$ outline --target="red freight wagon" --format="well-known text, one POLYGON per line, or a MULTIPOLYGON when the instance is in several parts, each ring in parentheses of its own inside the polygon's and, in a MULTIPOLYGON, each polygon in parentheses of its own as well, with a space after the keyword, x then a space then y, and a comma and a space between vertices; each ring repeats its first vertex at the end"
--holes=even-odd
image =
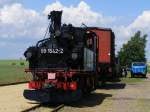
POLYGON ((98 58, 97 56, 98 62, 98 66, 97 68, 100 76, 101 77, 99 78, 104 80, 109 78, 107 77, 113 78, 111 77, 115 77, 115 71, 116 73, 115 68, 115 36, 111 29, 102 28, 94 27, 90 27, 89 30, 91 30, 96 33, 98 39, 97 46, 98 58))

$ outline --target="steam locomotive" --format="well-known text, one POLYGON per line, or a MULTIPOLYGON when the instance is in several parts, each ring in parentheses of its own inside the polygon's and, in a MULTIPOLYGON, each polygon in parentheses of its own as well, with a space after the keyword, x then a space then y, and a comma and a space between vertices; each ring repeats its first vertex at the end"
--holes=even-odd
POLYGON ((47 102, 51 101, 56 102, 69 102, 75 101, 81 98, 81 96, 85 94, 95 90, 99 81, 107 79, 109 77, 114 77, 116 71, 115 68, 115 55, 114 42, 115 36, 111 29, 107 29, 94 27, 75 27, 69 23, 68 25, 64 24, 62 26, 61 21, 62 11, 52 11, 48 16, 50 23, 48 30, 48 38, 43 39, 37 42, 36 46, 32 46, 27 49, 24 54, 29 63, 29 68, 24 70, 27 72, 31 72, 32 76, 32 81, 29 82, 29 89, 24 90, 24 96, 26 99, 33 100, 41 102, 47 102))

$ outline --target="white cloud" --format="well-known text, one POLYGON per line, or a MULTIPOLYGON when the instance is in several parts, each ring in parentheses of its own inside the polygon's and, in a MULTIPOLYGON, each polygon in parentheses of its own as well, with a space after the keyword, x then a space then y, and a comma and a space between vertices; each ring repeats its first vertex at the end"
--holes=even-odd
POLYGON ((56 1, 56 2, 47 6, 46 7, 44 11, 44 14, 48 15, 50 11, 55 10, 63 10, 62 21, 62 22, 67 23, 71 23, 76 26, 80 26, 83 22, 84 23, 87 25, 91 25, 89 26, 93 25, 95 26, 103 25, 103 26, 107 24, 108 23, 115 21, 117 19, 114 17, 105 17, 104 15, 93 11, 91 8, 86 2, 82 1, 76 6, 71 6, 67 7, 62 5, 59 1, 56 1))
POLYGON ((150 10, 148 11, 143 11, 143 13, 136 18, 132 23, 127 26, 121 26, 117 27, 119 28, 115 27, 117 31, 116 33, 118 33, 120 37, 126 37, 127 38, 134 34, 136 31, 140 30, 144 33, 149 34, 150 32, 150 18, 149 20, 150 16, 150 10))
POLYGON ((51 4, 46 6, 42 13, 38 13, 38 12, 32 9, 28 9, 24 7, 21 3, 16 3, 21 1, 19 0, 0 0, 0 11, 0 38, 2 42, 0 44, 0 48, 3 52, 8 51, 8 52, 1 55, 0 54, 0 58, 11 58, 11 56, 16 56, 16 54, 19 58, 19 55, 22 56, 22 52, 25 50, 25 46, 27 47, 30 45, 24 45, 24 41, 28 42, 32 41, 33 43, 33 39, 36 40, 42 39, 48 24, 47 15, 50 11, 55 10, 63 10, 63 18, 62 22, 65 23, 73 23, 73 25, 78 26, 79 26, 83 23, 88 24, 86 25, 101 26, 110 23, 116 20, 116 18, 114 17, 107 17, 100 13, 93 11, 90 6, 83 1, 82 1, 76 6, 65 6, 59 2, 57 1, 51 4), (11 52, 10 56, 7 56, 8 53, 9 52, 11 52), (19 49, 24 49, 21 53, 19 49), (13 51, 17 51, 18 52, 13 52, 13 51))
POLYGON ((146 54, 149 60, 150 60, 150 51, 147 49, 150 49, 150 18, 149 20, 150 16, 150 10, 146 10, 148 11, 143 11, 143 13, 136 18, 132 23, 127 26, 123 26, 115 27, 114 28, 116 35, 117 39, 115 40, 118 42, 116 42, 118 45, 118 49, 117 47, 118 51, 121 46, 122 48, 122 44, 128 41, 133 34, 137 31, 139 30, 142 31, 143 34, 148 34, 148 39, 147 37, 148 42, 147 43, 146 54))
POLYGON ((38 13, 35 11, 31 9, 25 9, 21 4, 15 3, 16 4, 9 5, 5 5, 4 7, 0 9, 0 38, 11 38, 32 37, 38 37, 42 35, 43 33, 43 27, 45 27, 45 25, 46 19, 38 13))
MULTIPOLYGON (((13 39, 17 39, 22 38, 20 39, 28 38, 28 40, 30 40, 29 38, 39 39, 42 38, 45 32, 47 25, 47 15, 50 11, 55 10, 63 10, 62 21, 64 23, 71 23, 76 26, 80 26, 83 22, 84 23, 88 26, 96 26, 101 27, 108 26, 112 25, 113 30, 115 31, 116 37, 116 43, 118 51, 119 49, 123 43, 130 39, 131 35, 133 35, 134 32, 138 30, 142 30, 143 33, 147 33, 150 34, 150 11, 145 11, 135 19, 132 23, 127 26, 113 26, 112 22, 116 22, 116 20, 120 17, 105 16, 101 13, 92 10, 91 8, 86 2, 82 1, 76 6, 65 6, 59 2, 57 1, 49 5, 47 5, 43 11, 43 13, 39 13, 32 9, 27 9, 20 3, 15 3, 19 1, 20 0, 0 0, 0 6, 2 6, 0 9, 0 39, 4 39, 6 43, 2 42, 0 43, 0 47, 5 46, 9 45, 8 44, 5 39, 13 39)), ((148 36, 148 44, 149 42, 147 49, 150 49, 150 40, 148 36)), ((150 51, 147 53, 147 57, 149 53, 150 56, 150 51)))
POLYGON ((136 18, 134 22, 130 25, 129 26, 130 29, 132 30, 139 29, 146 33, 149 33, 150 31, 150 18, 149 20, 150 16, 150 10, 146 11, 142 11, 144 12, 136 18))
MULTIPOLYGON (((0 9, 0 38, 42 38, 43 34, 44 35, 47 25, 47 16, 50 11, 55 10, 63 10, 63 18, 62 22, 65 23, 73 23, 73 25, 77 26, 81 26, 82 23, 85 23, 87 25, 99 26, 103 26, 107 24, 108 23, 115 21, 116 18, 114 17, 106 17, 103 15, 99 13, 92 11, 91 7, 83 1, 82 1, 76 6, 71 6, 67 7, 61 4, 61 3, 57 1, 45 7, 43 13, 39 13, 32 9, 28 9, 24 8, 22 4, 18 3, 11 4, 9 5, 5 5, 1 8, 0 9)), ((4 0, 3 3, 5 2, 4 0)))

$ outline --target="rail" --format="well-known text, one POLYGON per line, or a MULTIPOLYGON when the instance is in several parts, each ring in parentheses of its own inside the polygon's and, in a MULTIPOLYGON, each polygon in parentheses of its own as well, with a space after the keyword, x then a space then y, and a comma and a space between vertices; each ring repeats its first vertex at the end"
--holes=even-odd
MULTIPOLYGON (((33 107, 26 109, 20 112, 29 112, 34 110, 43 106, 45 104, 40 104, 33 106, 33 107)), ((53 109, 52 110, 51 112, 57 112, 66 105, 62 104, 61 105, 54 107, 55 108, 49 107, 53 109)))

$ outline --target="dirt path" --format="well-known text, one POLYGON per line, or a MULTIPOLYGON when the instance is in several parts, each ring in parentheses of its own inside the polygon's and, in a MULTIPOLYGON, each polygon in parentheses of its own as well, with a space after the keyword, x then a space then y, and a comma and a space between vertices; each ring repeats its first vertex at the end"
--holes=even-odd
POLYGON ((66 106, 61 112, 150 112, 150 74, 149 74, 147 79, 146 79, 143 81, 139 82, 135 82, 127 84, 121 83, 116 83, 108 85, 108 87, 106 87, 103 89, 99 89, 97 90, 92 94, 83 99, 78 103, 66 106))
POLYGON ((31 104, 31 102, 28 102, 30 101, 24 99, 23 94, 23 90, 27 88, 27 84, 18 84, 20 85, 16 85, 8 86, 0 87, 0 112, 20 112, 25 109, 31 107, 35 105, 38 105, 36 104, 31 104))

